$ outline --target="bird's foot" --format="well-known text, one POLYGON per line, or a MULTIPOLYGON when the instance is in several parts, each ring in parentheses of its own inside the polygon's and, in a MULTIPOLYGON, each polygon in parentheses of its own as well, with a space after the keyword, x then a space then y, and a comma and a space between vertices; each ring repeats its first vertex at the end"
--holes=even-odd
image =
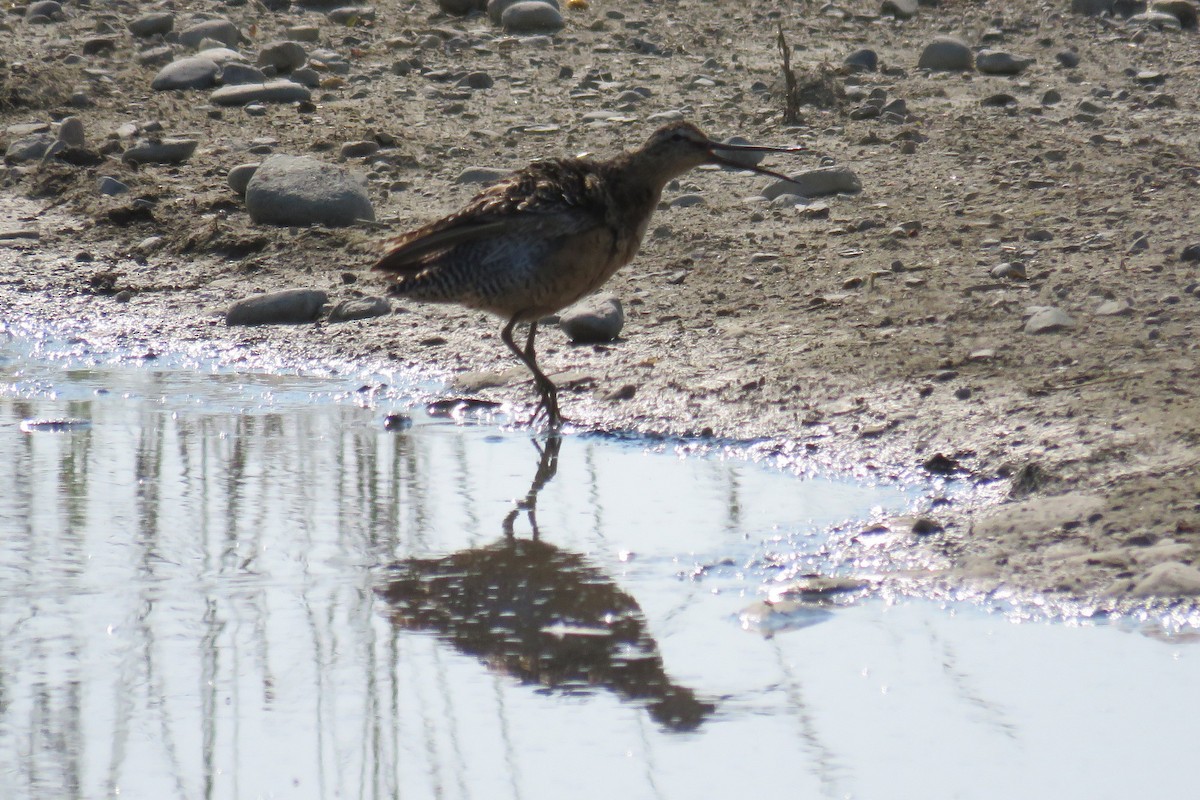
POLYGON ((542 397, 529 422, 531 426, 536 425, 540 420, 545 419, 551 431, 559 431, 567 420, 561 413, 558 407, 557 398, 542 397))

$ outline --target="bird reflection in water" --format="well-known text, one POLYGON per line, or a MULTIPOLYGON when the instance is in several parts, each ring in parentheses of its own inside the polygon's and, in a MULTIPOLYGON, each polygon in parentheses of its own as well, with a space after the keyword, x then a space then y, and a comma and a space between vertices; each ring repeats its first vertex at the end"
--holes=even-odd
POLYGON ((537 494, 556 474, 561 438, 553 435, 540 447, 538 468, 528 494, 504 520, 504 538, 489 546, 463 550, 438 558, 409 558, 392 565, 380 594, 389 602, 391 622, 404 629, 433 631, 456 648, 521 681, 569 694, 607 689, 625 699, 644 704, 653 718, 670 731, 694 730, 715 708, 697 697, 694 691, 672 683, 637 602, 582 556, 541 541, 536 525, 537 494), (513 527, 521 511, 529 515, 532 538, 518 538, 513 527))

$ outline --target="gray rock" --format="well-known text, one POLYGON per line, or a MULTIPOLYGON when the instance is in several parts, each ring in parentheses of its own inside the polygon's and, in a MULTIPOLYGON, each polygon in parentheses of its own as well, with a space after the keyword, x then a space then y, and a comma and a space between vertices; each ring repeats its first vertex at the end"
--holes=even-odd
POLYGON ((455 183, 461 184, 484 183, 491 183, 505 177, 511 173, 511 171, 502 169, 487 167, 468 167, 461 172, 455 179, 455 183))
POLYGON ((1056 59, 1064 68, 1071 69, 1077 67, 1081 61, 1078 52, 1067 50, 1056 53, 1056 59))
POLYGON ((351 225, 359 220, 374 220, 375 216, 364 181, 340 167, 307 157, 273 155, 262 163, 249 181, 246 191, 246 206, 252 220, 260 224, 295 225, 323 224, 331 226, 351 225))
POLYGON ((13 139, 6 150, 5 159, 6 163, 21 163, 31 161, 40 160, 56 141, 56 137, 49 133, 37 133, 13 139))
POLYGON ((560 316, 559 325, 572 341, 579 343, 598 343, 614 341, 619 335, 625 322, 623 307, 619 299, 611 295, 601 295, 588 298, 563 311, 560 316))
POLYGON ((230 169, 227 175, 227 183, 232 190, 240 196, 244 196, 246 192, 249 182, 259 166, 259 162, 238 165, 230 169))
POLYGON ((924 48, 919 58, 918 67, 938 71, 966 71, 973 68, 973 59, 971 50, 962 40, 952 37, 937 37, 924 48))
POLYGON ((142 66, 160 66, 171 62, 174 57, 174 49, 169 45, 161 45, 142 50, 137 53, 135 59, 138 64, 142 66))
POLYGON ((280 73, 287 73, 304 65, 307 59, 307 53, 304 47, 296 41, 276 41, 267 44, 259 52, 256 63, 261 67, 271 67, 280 73))
POLYGON ((185 162, 192 156, 198 145, 198 141, 194 139, 177 138, 143 143, 127 149, 121 156, 123 161, 142 164, 146 163, 177 164, 185 162))
POLYGON ((850 168, 843 166, 831 166, 808 170, 789 176, 791 180, 774 182, 765 188, 762 193, 767 198, 773 200, 784 194, 797 195, 806 198, 817 197, 842 193, 858 193, 862 187, 860 179, 850 168))
POLYGON ((1200 594, 1200 570, 1193 566, 1177 561, 1167 561, 1151 567, 1138 577, 1130 592, 1134 597, 1170 597, 1193 596, 1200 594))
POLYGON ((507 7, 501 15, 501 25, 506 33, 545 33, 559 31, 564 24, 562 15, 558 8, 542 0, 523 0, 507 7))
POLYGON ((374 20, 376 17, 376 10, 370 6, 347 6, 333 9, 328 12, 326 16, 329 20, 338 24, 349 25, 361 20, 374 20))
POLYGON ((881 7, 881 14, 886 15, 890 15, 898 19, 909 19, 916 15, 918 10, 918 4, 917 0, 883 0, 881 7))
POLYGON ((1182 28, 1187 29, 1197 28, 1200 17, 1200 10, 1195 2, 1191 0, 1157 0, 1150 5, 1149 11, 1154 12, 1171 14, 1178 19, 1182 28))
POLYGON ((104 176, 99 179, 97 183, 98 190, 101 195, 114 196, 129 191, 129 187, 122 182, 110 176, 104 176))
MULTIPOLYGON (((724 159, 738 165, 750 167, 755 166, 762 162, 766 154, 765 152, 747 151, 718 151, 719 155, 724 159)), ((731 144, 744 145, 753 144, 747 139, 740 136, 733 136, 724 140, 724 143, 731 144)))
POLYGON ((219 80, 222 85, 234 85, 257 84, 265 83, 267 79, 262 70, 250 65, 238 62, 232 62, 224 65, 221 69, 219 80))
POLYGON ((1039 334, 1050 333, 1075 328, 1075 320, 1064 311, 1056 307, 1038 307, 1026 323, 1024 329, 1027 334, 1039 334))
POLYGON ((300 324, 314 321, 319 315, 322 308, 329 301, 326 292, 318 290, 300 289, 291 289, 252 297, 236 302, 229 307, 226 314, 226 324, 230 326, 247 326, 269 324, 300 324))
POLYGON ((32 21, 36 19, 43 19, 51 21, 58 21, 65 18, 62 5, 56 0, 38 0, 26 6, 24 17, 27 21, 32 21))
POLYGON ((355 298, 341 301, 332 309, 329 315, 329 322, 341 322, 365 319, 389 315, 392 311, 392 306, 386 298, 378 296, 355 298))
POLYGON ((242 54, 235 50, 227 47, 213 47, 199 51, 194 56, 198 58, 204 58, 214 62, 221 66, 225 65, 232 62, 244 62, 245 58, 242 54))
POLYGON ((1114 0, 1072 0, 1071 5, 1071 12, 1079 14, 1093 16, 1112 13, 1114 0))
POLYGON ((1200 262, 1200 243, 1196 243, 1185 246, 1180 253, 1180 260, 1187 262, 1200 262))
POLYGON ((257 102, 266 102, 281 103, 310 101, 312 92, 306 87, 288 80, 277 80, 262 84, 231 85, 216 89, 210 96, 211 101, 217 105, 230 106, 244 105, 257 102))
POLYGON ((194 55, 177 60, 163 67, 151 82, 151 89, 159 91, 199 89, 210 88, 216 84, 220 66, 212 60, 194 55))
MULTIPOLYGON (((501 25, 503 12, 510 6, 524 0, 487 0, 486 7, 487 13, 491 22, 496 25, 501 25)), ((558 0, 543 0, 558 9, 559 5, 558 0)))
POLYGON ((1124 300, 1108 300, 1097 307, 1093 313, 1097 316, 1127 316, 1133 313, 1131 304, 1124 300))
POLYGON ((452 15, 463 16, 486 7, 486 3, 481 0, 437 0, 438 7, 444 12, 452 15))
POLYGON ((320 75, 315 69, 308 67, 303 67, 290 73, 289 78, 294 82, 311 89, 319 87, 320 83, 320 75))
POLYGON ((1182 30, 1182 25, 1176 16, 1168 13, 1151 11, 1131 16, 1128 20, 1129 24, 1142 25, 1162 30, 1182 30))
POLYGON ((343 143, 340 149, 339 153, 342 158, 361 158, 368 157, 375 154, 381 149, 377 142, 368 140, 343 143))
POLYGON ((184 47, 198 48, 203 40, 208 39, 218 42, 229 48, 235 48, 242 38, 239 30, 235 24, 227 19, 215 18, 190 25, 179 32, 179 41, 184 47))
POLYGON ((862 48, 851 53, 845 58, 843 63, 847 66, 867 71, 874 72, 878 69, 878 55, 873 49, 862 48))
POLYGON ((688 193, 679 196, 671 200, 669 204, 670 208, 686 208, 706 204, 706 200, 702 195, 694 193, 688 193))
POLYGON ((303 24, 289 27, 285 31, 290 40, 301 42, 308 42, 310 43, 319 41, 320 35, 320 29, 315 25, 309 25, 303 24))
POLYGON ((1033 63, 1032 59, 1015 56, 1007 52, 990 50, 983 50, 976 55, 976 67, 978 71, 985 74, 1006 75, 1016 75, 1020 73, 1033 63))
POLYGON ((131 34, 136 37, 142 38, 169 33, 174 27, 174 14, 167 12, 152 12, 137 17, 129 22, 127 26, 131 34))
POLYGON ((69 116, 60 121, 57 139, 67 146, 74 148, 82 148, 85 144, 85 132, 83 122, 79 117, 69 116))
POLYGON ((990 276, 998 279, 1019 280, 1024 280, 1026 277, 1026 266, 1021 262, 1005 262, 992 267, 989 271, 990 276))

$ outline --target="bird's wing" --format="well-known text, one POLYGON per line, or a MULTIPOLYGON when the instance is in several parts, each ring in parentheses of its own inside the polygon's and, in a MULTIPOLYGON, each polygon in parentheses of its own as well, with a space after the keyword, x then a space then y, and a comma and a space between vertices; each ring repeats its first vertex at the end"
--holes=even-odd
POLYGON ((402 274, 415 274, 431 266, 437 256, 459 246, 504 236, 526 236, 547 241, 579 234, 602 224, 603 215, 587 214, 589 204, 594 204, 594 179, 591 163, 581 160, 554 160, 535 163, 483 191, 460 211, 385 242, 386 251, 373 269, 402 274))

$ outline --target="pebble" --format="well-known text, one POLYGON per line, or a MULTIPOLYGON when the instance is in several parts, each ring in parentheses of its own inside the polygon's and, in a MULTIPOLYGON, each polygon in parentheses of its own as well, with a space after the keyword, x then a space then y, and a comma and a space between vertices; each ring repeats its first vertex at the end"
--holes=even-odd
POLYGON ((1113 0, 1072 0, 1071 5, 1071 12, 1089 16, 1095 16, 1112 13, 1113 5, 1113 0))
POLYGON ((342 158, 361 158, 368 157, 376 153, 380 150, 380 146, 377 142, 369 140, 346 142, 340 148, 339 153, 342 158))
POLYGON ((242 38, 239 30, 235 24, 228 19, 220 18, 214 18, 193 24, 179 32, 179 43, 186 47, 197 48, 206 39, 212 40, 230 48, 236 47, 242 38))
POLYGON ((464 169, 455 179, 455 183, 459 184, 492 183, 510 174, 510 171, 496 168, 475 166, 464 169))
POLYGON ((1025 324, 1024 331, 1029 334, 1039 334, 1050 333, 1075 328, 1075 320, 1063 310, 1056 307, 1038 307, 1025 324))
MULTIPOLYGON (((501 25, 504 11, 510 6, 524 0, 487 0, 486 9, 489 18, 492 23, 496 25, 501 25)), ((559 8, 558 0, 543 0, 557 9, 559 8)))
POLYGON ((174 26, 175 15, 168 12, 152 12, 136 17, 128 23, 127 28, 134 37, 142 38, 170 33, 174 26))
POLYGON ((1065 50, 1056 54, 1056 60, 1065 68, 1071 69, 1077 67, 1080 62, 1080 57, 1076 51, 1065 50))
POLYGON ((918 4, 917 0, 883 0, 880 13, 883 15, 889 15, 902 20, 909 19, 916 15, 918 10, 918 4))
POLYGON ((65 18, 62 5, 56 0, 39 0, 26 6, 24 17, 27 22, 46 22, 59 21, 65 18))
POLYGON ((1005 51, 983 50, 976 55, 976 67, 978 71, 985 74, 1006 75, 1018 75, 1033 63, 1033 59, 1015 56, 1005 51))
POLYGON ((688 193, 673 198, 669 203, 669 207, 674 208, 686 208, 701 205, 705 205, 707 201, 702 195, 694 193, 688 193))
POLYGON ((198 145, 198 140, 182 138, 157 140, 136 145, 124 151, 121 157, 122 161, 142 164, 146 163, 177 164, 185 162, 192 156, 198 145))
POLYGON ((1062 101, 1062 94, 1053 88, 1044 92, 1040 101, 1042 105, 1050 106, 1055 105, 1062 101))
MULTIPOLYGON (((755 166, 762 162, 765 156, 765 152, 747 151, 719 151, 722 158, 728 161, 733 162, 739 165, 750 167, 755 166)), ((724 140, 725 144, 747 145, 752 144, 749 140, 740 136, 733 136, 724 140)))
POLYGON ((559 327, 576 343, 596 343, 611 342, 618 337, 624 325, 625 317, 621 301, 613 295, 599 295, 584 300, 560 313, 559 327))
POLYGON ((240 196, 244 196, 250 180, 259 166, 260 162, 255 162, 237 165, 229 170, 226 180, 228 185, 234 192, 240 196))
POLYGON ((219 80, 222 85, 260 84, 265 83, 267 79, 262 70, 250 65, 238 62, 233 62, 225 65, 221 70, 219 80))
POLYGON ((1197 28, 1200 17, 1200 8, 1191 0, 1157 0, 1149 6, 1149 11, 1153 12, 1171 14, 1178 19, 1182 28, 1187 29, 1197 28))
POLYGON ((292 41, 275 41, 264 45, 260 50, 256 62, 259 67, 270 67, 281 73, 287 73, 304 65, 308 57, 305 48, 300 43, 292 41))
POLYGON ((197 89, 211 88, 216 85, 220 67, 216 62, 208 58, 197 56, 191 56, 174 61, 162 68, 151 81, 151 89, 159 91, 197 89))
POLYGON ((378 296, 354 298, 341 301, 330 311, 329 318, 330 323, 358 320, 384 316, 392 313, 392 308, 390 303, 386 298, 378 296))
POLYGON ((332 9, 326 15, 331 22, 348 26, 364 20, 368 21, 376 19, 376 10, 370 6, 345 6, 332 9))
POLYGON ((437 5, 443 12, 458 16, 463 16, 482 9, 486 5, 478 0, 437 0, 437 5))
POLYGON ((1021 262, 1005 262, 992 267, 989 271, 989 275, 994 278, 1014 280, 1024 280, 1026 277, 1026 270, 1025 265, 1021 262))
POLYGON ((506 33, 542 33, 558 31, 564 26, 562 14, 557 7, 541 0, 523 0, 506 7, 501 16, 501 25, 506 33))
POLYGON ((69 147, 76 148, 82 148, 85 144, 85 132, 83 122, 79 117, 71 116, 61 119, 57 136, 58 140, 69 147))
POLYGON ((14 139, 10 142, 5 155, 5 162, 10 163, 20 163, 39 160, 45 155, 47 151, 56 141, 56 137, 49 133, 37 133, 14 139))
POLYGON ((320 29, 314 25, 296 25, 287 28, 285 32, 291 40, 299 42, 317 42, 320 37, 320 29))
POLYGON ((952 37, 937 37, 924 48, 919 58, 918 67, 938 71, 964 71, 972 69, 973 59, 971 50, 962 40, 952 37))
POLYGON ((1196 262, 1200 261, 1200 243, 1196 243, 1184 247, 1180 254, 1180 260, 1186 262, 1196 262))
POLYGON ((295 225, 323 224, 330 226, 348 226, 359 220, 374 220, 375 216, 364 180, 340 167, 305 156, 273 155, 263 161, 248 183, 245 196, 246 206, 252 220, 260 224, 295 225))
POLYGON ((1192 596, 1200 594, 1200 569, 1178 561, 1168 561, 1155 565, 1139 576, 1130 592, 1134 597, 1149 597, 1153 596, 1164 597, 1192 596))
POLYGON ((1133 313, 1131 304, 1124 300, 1109 300, 1104 302, 1094 310, 1094 314, 1098 316, 1128 316, 1133 313))
POLYGON ((232 85, 216 89, 210 96, 211 101, 218 105, 229 106, 244 105, 257 102, 276 103, 304 102, 311 100, 311 92, 307 87, 289 80, 282 79, 260 84, 232 85))
POLYGON ((99 179, 97 183, 98 190, 101 195, 112 196, 122 194, 129 191, 129 187, 122 182, 110 176, 104 176, 99 179))
POLYGON ((226 315, 226 324, 230 326, 248 326, 268 324, 300 324, 314 321, 319 315, 322 307, 328 303, 327 293, 321 290, 299 289, 291 289, 256 296, 237 301, 228 308, 226 315))
POLYGON ((81 46, 82 53, 86 56, 92 56, 112 53, 117 48, 117 39, 107 36, 95 36, 84 39, 81 46))
POLYGON ((1182 25, 1177 17, 1170 13, 1152 11, 1148 11, 1140 14, 1136 14, 1130 17, 1128 21, 1130 25, 1142 25, 1162 30, 1182 30, 1182 25))
POLYGON ((226 47, 210 47, 195 53, 195 57, 207 59, 223 66, 231 62, 244 62, 245 58, 236 50, 226 47))
POLYGON ((804 198, 817 197, 842 193, 856 193, 862 190, 861 180, 850 168, 843 166, 829 166, 804 171, 790 176, 790 181, 778 180, 766 187, 762 192, 763 196, 773 200, 784 194, 798 195, 804 198))
POLYGON ((855 51, 848 55, 843 62, 846 66, 872 72, 877 71, 878 65, 878 54, 873 50, 864 48, 855 51))

